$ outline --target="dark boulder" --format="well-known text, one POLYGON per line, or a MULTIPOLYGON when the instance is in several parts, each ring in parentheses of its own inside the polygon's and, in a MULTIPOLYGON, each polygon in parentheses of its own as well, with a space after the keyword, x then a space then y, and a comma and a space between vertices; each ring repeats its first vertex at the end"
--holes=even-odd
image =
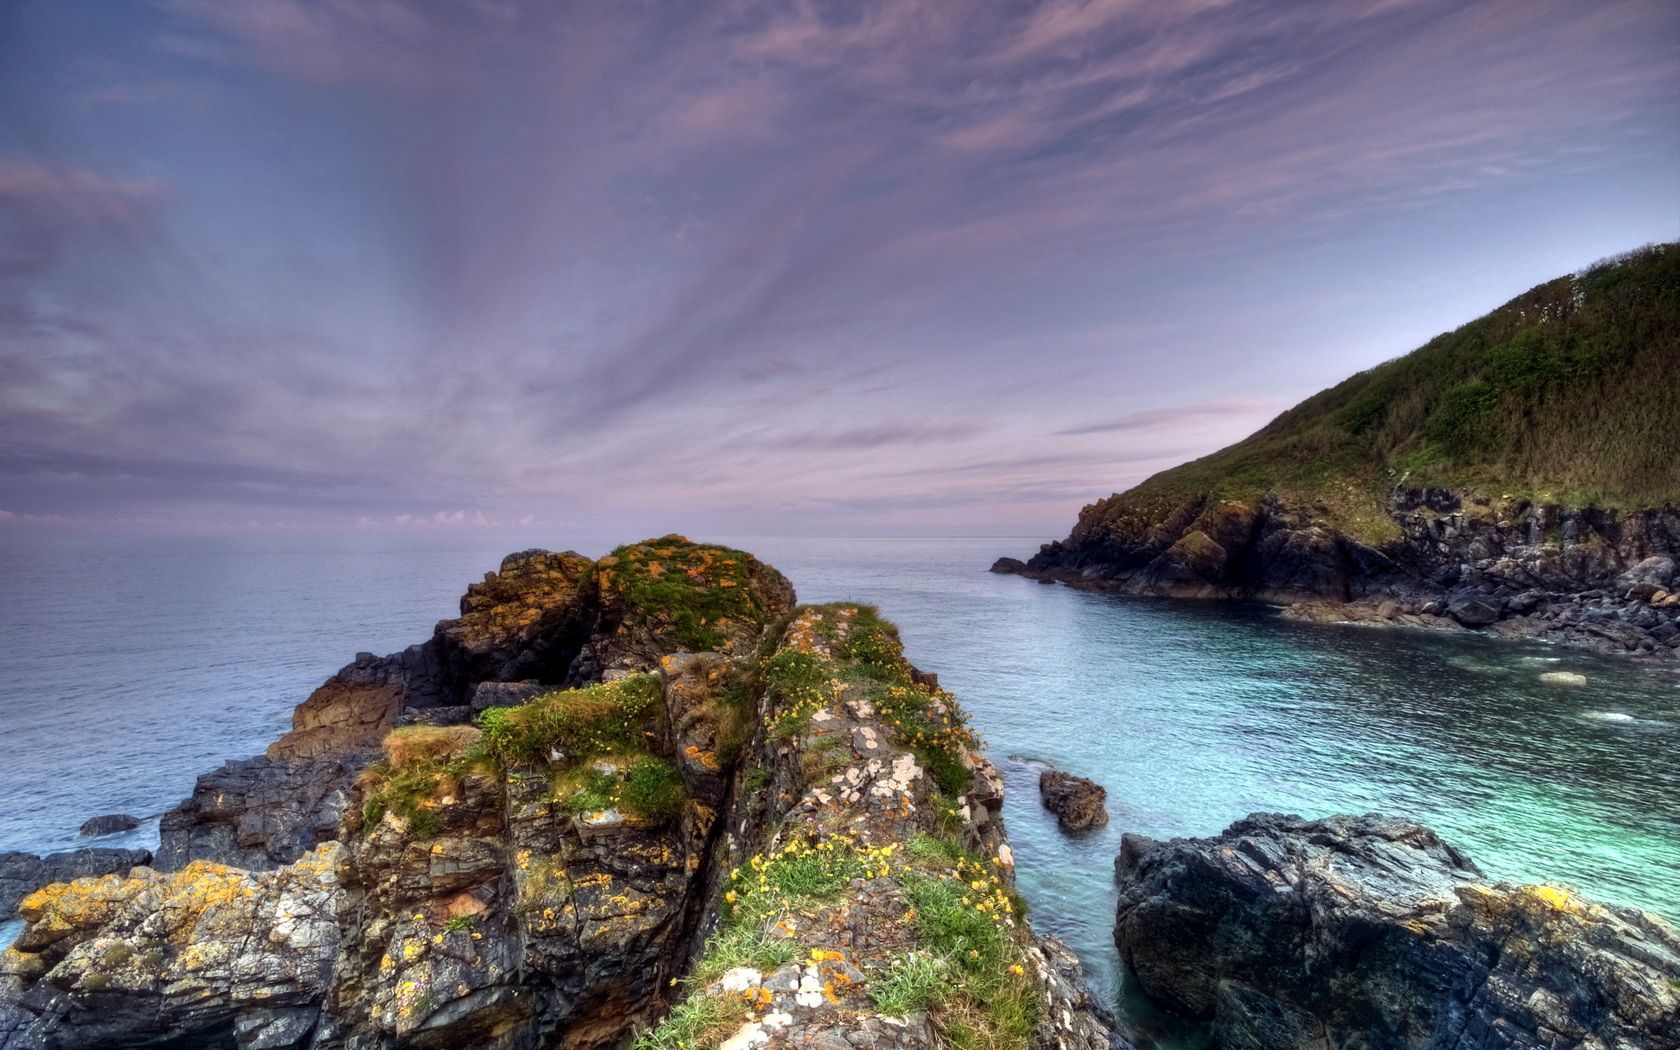
POLYGON ((1039 785, 1041 797, 1046 808, 1055 813, 1064 831, 1083 831, 1108 824, 1109 817, 1105 808, 1106 790, 1091 780, 1058 770, 1049 770, 1040 775, 1039 785))
POLYGON ((1448 604, 1447 613, 1455 620, 1466 627, 1477 627, 1489 625, 1497 621, 1501 615, 1501 604, 1498 600, 1469 595, 1460 595, 1453 598, 1448 604))
POLYGON ((1000 557, 992 565, 989 571, 1001 574, 1024 574, 1028 569, 1027 563, 1012 557, 1000 557))
POLYGON ((79 831, 79 835, 94 837, 114 834, 135 829, 141 825, 140 819, 127 814, 110 814, 90 818, 81 825, 79 831))
POLYGON ((1210 1021, 1219 1045, 1234 1047, 1357 1047, 1379 1050, 1646 1047, 1674 1050, 1680 1006, 1680 935, 1652 915, 1598 905, 1556 888, 1488 883, 1465 856, 1420 825, 1378 816, 1308 819, 1261 813, 1234 824, 1218 837, 1154 843, 1128 836, 1116 869, 1120 890, 1114 939, 1150 999, 1177 1013, 1210 1021))

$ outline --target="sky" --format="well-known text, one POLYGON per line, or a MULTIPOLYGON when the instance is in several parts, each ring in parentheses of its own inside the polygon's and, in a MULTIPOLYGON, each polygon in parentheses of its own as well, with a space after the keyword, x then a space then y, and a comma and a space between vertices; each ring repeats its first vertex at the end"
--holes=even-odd
POLYGON ((0 0, 0 543, 6 529, 622 530, 626 538, 663 533, 1064 535, 1080 506, 1240 438, 1305 396, 1474 318, 1533 285, 1635 246, 1680 237, 1680 6, 1669 0, 1369 0, 1345 3, 1096 0, 865 3, 518 3, 511 0, 0 0))

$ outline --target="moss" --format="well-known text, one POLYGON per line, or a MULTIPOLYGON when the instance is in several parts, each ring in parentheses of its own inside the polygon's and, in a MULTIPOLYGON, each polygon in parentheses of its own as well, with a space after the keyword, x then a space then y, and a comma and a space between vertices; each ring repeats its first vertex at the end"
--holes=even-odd
POLYGON ((622 604, 633 617, 669 626, 677 646, 697 651, 716 650, 727 646, 729 625, 744 622, 761 628, 776 611, 767 605, 758 581, 781 582, 781 575, 746 552, 720 546, 697 544, 680 535, 668 536, 618 548, 597 563, 597 580, 603 599, 610 604, 622 604))

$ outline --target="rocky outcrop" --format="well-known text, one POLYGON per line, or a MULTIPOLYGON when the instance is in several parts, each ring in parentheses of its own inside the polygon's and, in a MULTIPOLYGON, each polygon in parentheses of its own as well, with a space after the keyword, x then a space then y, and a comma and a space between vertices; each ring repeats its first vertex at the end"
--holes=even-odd
POLYGON ((792 621, 767 665, 759 726, 727 826, 730 834, 702 927, 710 932, 690 975, 688 996, 677 1004, 658 1034, 704 1031, 696 1046, 943 1048, 959 1033, 969 1044, 1105 1050, 1113 1040, 1065 947, 1033 934, 1012 891, 1014 861, 1003 831, 1001 777, 976 749, 953 698, 922 678, 904 659, 889 626, 857 606, 807 608, 792 621))
POLYGON ((1116 868, 1120 890, 1114 940, 1147 996, 1172 1011, 1210 1021, 1220 1046, 1266 1048, 1568 1048, 1673 1050, 1680 1042, 1680 935, 1651 915, 1592 904, 1563 889, 1487 882, 1472 862, 1423 826, 1377 816, 1311 820, 1261 813, 1234 824, 1218 837, 1158 843, 1127 835, 1116 868))
POLYGON ((1533 637, 1616 652, 1680 655, 1680 582, 1674 570, 1680 555, 1680 508, 1667 506, 1629 513, 1537 504, 1437 489, 1396 488, 1388 497, 1383 540, 1361 541, 1334 525, 1322 511, 1269 496, 1252 506, 1199 494, 1148 512, 1119 495, 1085 508, 1069 539, 1046 545, 1027 563, 1001 558, 992 569, 1087 588, 1146 595, 1256 599, 1288 604, 1300 618, 1485 630, 1502 636, 1533 637))
POLYGON ((260 756, 206 775, 193 799, 166 820, 167 864, 40 889, 23 901, 24 934, 0 960, 0 1049, 171 1045, 266 1050, 393 1050, 397 1047, 590 1050, 623 1046, 640 1029, 687 1032, 691 1045, 778 1046, 940 1046, 961 1029, 1012 1045, 1078 1050, 1109 1046, 1108 1034, 1067 950, 1035 936, 1020 913, 1002 821, 1002 780, 976 750, 953 698, 906 662, 892 626, 854 605, 794 610, 787 581, 746 554, 667 538, 616 552, 589 588, 557 585, 572 563, 526 553, 514 565, 539 565, 547 596, 524 602, 502 585, 485 588, 483 632, 442 625, 425 660, 360 657, 294 728, 295 739, 337 742, 288 757, 260 756), (588 635, 562 671, 543 640, 577 622, 543 604, 571 605, 580 589, 589 594, 588 635), (378 719, 327 717, 338 701, 366 713, 371 690, 399 685, 403 704, 372 751, 362 745, 378 719), (461 668, 510 680, 428 678, 421 691, 391 668, 461 668))
POLYGON ((460 725, 485 708, 528 699, 547 690, 655 668, 661 655, 699 643, 729 651, 753 645, 766 624, 792 607, 793 589, 781 575, 749 554, 671 536, 621 548, 598 564, 576 553, 533 550, 512 554, 461 598, 459 618, 439 622, 428 641, 386 656, 363 652, 296 707, 292 727, 257 758, 233 761, 200 777, 191 797, 162 817, 158 865, 169 871, 197 858, 256 869, 275 868, 334 836, 354 778, 377 757, 380 741, 397 724, 460 725))
POLYGON ((1105 806, 1106 789, 1091 780, 1058 770, 1048 770, 1040 775, 1039 789, 1044 806, 1057 816, 1060 825, 1064 831, 1077 832, 1106 825, 1109 819, 1105 806))
POLYGON ((84 877, 126 871, 152 862, 152 855, 148 850, 94 847, 40 857, 34 854, 22 852, 0 852, 0 923, 12 919, 20 900, 41 887, 84 877))

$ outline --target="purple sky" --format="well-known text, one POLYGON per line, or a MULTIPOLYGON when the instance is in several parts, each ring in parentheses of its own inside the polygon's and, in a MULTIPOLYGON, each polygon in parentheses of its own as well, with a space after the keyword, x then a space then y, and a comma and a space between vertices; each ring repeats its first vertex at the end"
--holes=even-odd
POLYGON ((332 0, 5 0, 0 5, 0 528, 61 521, 170 528, 515 526, 563 530, 1063 534, 1080 505, 1240 437, 1301 397, 1468 320, 1536 282, 1680 230, 1680 7, 1672 2, 1131 2, 815 4, 332 0))

